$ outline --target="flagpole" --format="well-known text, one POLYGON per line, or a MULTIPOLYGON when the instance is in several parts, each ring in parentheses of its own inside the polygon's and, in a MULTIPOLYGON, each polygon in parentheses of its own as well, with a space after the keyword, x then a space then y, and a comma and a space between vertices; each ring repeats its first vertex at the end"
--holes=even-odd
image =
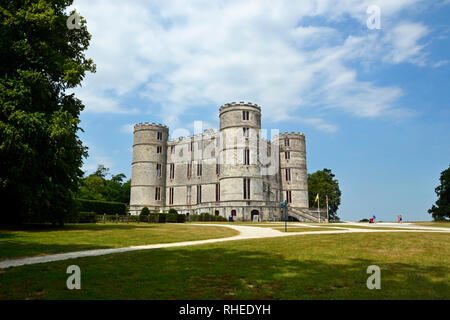
POLYGON ((320 197, 318 193, 318 210, 319 222, 320 224, 320 206, 319 208, 320 201, 320 197))

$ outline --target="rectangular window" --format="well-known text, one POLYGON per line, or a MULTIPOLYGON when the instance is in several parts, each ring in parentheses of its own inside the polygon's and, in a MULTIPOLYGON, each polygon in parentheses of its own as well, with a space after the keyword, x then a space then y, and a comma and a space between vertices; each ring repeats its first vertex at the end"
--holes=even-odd
POLYGON ((243 111, 243 120, 249 120, 249 111, 243 111))
POLYGON ((161 199, 160 187, 156 187, 155 190, 155 200, 158 201, 161 199))
POLYGON ((290 140, 286 138, 284 141, 285 142, 285 146, 290 146, 289 141, 290 140))
POLYGON ((198 185, 197 188, 197 204, 200 204, 202 202, 201 191, 201 185, 198 185))
POLYGON ((291 174, 290 169, 286 169, 286 181, 291 181, 291 174))
POLYGON ((187 177, 190 178, 192 177, 192 163, 188 163, 190 164, 187 164, 187 177))
POLYGON ((285 159, 290 159, 290 152, 288 151, 286 152, 285 153, 285 159))
POLYGON ((187 190, 186 195, 187 193, 187 200, 186 198, 187 205, 191 205, 191 186, 187 186, 187 190))
POLYGON ((220 184, 216 184, 216 201, 220 201, 220 184))
POLYGON ((191 142, 189 147, 189 151, 191 151, 192 153, 193 149, 193 144, 195 143, 191 142))
POLYGON ((174 194, 174 188, 169 188, 169 204, 171 205, 173 204, 174 194))
POLYGON ((287 203, 292 203, 291 192, 292 191, 286 191, 286 199, 287 203))
POLYGON ((158 154, 162 153, 162 147, 161 146, 157 146, 157 152, 158 154))
POLYGON ((246 178, 244 178, 243 181, 243 189, 244 199, 250 199, 250 179, 246 178))
POLYGON ((174 179, 175 164, 170 164, 170 179, 174 179))
POLYGON ((243 135, 244 137, 248 137, 249 135, 249 128, 245 128, 244 126, 243 131, 243 135))
POLYGON ((203 164, 199 163, 197 165, 197 176, 202 176, 202 165, 203 164))
POLYGON ((156 165, 156 176, 161 176, 162 170, 161 171, 162 165, 158 163, 156 165))
POLYGON ((249 165, 250 163, 250 151, 249 149, 245 149, 243 150, 244 154, 244 165, 249 165))
POLYGON ((220 175, 220 164, 216 164, 216 175, 220 175))
POLYGON ((162 132, 157 132, 157 140, 162 140, 162 132))
POLYGON ((171 154, 175 154, 175 146, 171 146, 171 154))

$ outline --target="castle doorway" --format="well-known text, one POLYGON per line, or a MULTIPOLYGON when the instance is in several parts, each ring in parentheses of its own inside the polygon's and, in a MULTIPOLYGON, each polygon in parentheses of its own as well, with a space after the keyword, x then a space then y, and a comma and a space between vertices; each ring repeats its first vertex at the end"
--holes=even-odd
POLYGON ((259 211, 257 210, 252 210, 251 213, 251 221, 256 222, 260 221, 259 220, 259 211))
POLYGON ((220 212, 219 214, 219 210, 215 210, 215 216, 219 216, 220 212))
POLYGON ((236 210, 233 209, 231 212, 232 217, 233 216, 236 216, 236 210))

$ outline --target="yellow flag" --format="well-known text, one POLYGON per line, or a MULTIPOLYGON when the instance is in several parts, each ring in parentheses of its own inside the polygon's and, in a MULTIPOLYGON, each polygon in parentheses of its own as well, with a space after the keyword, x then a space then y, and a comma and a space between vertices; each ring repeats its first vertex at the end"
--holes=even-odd
POLYGON ((318 201, 319 197, 319 194, 317 194, 315 199, 314 203, 318 201))

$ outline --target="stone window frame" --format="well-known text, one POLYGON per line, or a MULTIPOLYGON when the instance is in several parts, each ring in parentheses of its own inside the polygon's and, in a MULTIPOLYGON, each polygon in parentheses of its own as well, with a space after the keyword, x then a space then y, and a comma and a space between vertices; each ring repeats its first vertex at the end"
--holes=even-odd
POLYGON ((173 163, 170 164, 169 174, 169 178, 173 180, 175 176, 175 164, 173 163))
POLYGON ((162 165, 161 163, 157 163, 156 166, 156 176, 161 177, 162 175, 162 165))
POLYGON ((291 172, 290 168, 286 168, 285 171, 285 175, 286 181, 291 181, 291 172))
POLYGON ((250 198, 251 193, 250 190, 250 178, 243 178, 243 199, 246 200, 250 200, 251 196, 250 198))
POLYGON ((216 198, 215 196, 216 202, 218 202, 220 201, 220 183, 217 183, 215 188, 215 192, 216 198))
POLYGON ((161 188, 159 187, 155 187, 155 199, 156 201, 160 201, 161 199, 161 188))
POLYGON ((286 199, 287 203, 292 203, 292 194, 290 190, 287 190, 286 193, 286 199))
POLYGON ((173 205, 174 197, 174 189, 175 188, 171 187, 169 189, 169 204, 172 205, 173 205))
POLYGON ((197 204, 201 204, 202 202, 202 187, 201 185, 197 185, 197 204))

